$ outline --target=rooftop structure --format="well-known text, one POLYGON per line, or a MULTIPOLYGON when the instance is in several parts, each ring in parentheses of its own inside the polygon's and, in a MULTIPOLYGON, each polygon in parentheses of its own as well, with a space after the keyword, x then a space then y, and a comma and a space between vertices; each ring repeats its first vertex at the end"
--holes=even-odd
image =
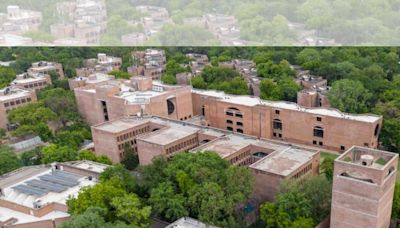
POLYGON ((270 138, 294 143, 298 143, 327 149, 342 152, 354 145, 376 148, 378 145, 378 138, 382 124, 382 116, 367 114, 351 114, 343 113, 336 109, 330 108, 309 108, 300 106, 296 103, 281 101, 272 101, 262 100, 257 97, 228 95, 222 92, 217 91, 192 89, 193 111, 194 115, 200 115, 204 116, 204 124, 241 133, 252 135, 263 138, 270 138))
POLYGON ((188 217, 183 217, 181 218, 167 226, 166 228, 218 228, 218 227, 206 224, 203 223, 195 219, 188 217))
POLYGON ((334 167, 332 194, 331 227, 390 227, 392 203, 396 179, 396 175, 398 164, 398 154, 356 146, 351 148, 335 160, 334 167))
POLYGON ((7 8, 7 18, 6 22, 3 23, 1 28, 2 32, 7 33, 19 35, 29 31, 34 31, 38 30, 42 20, 42 13, 40 12, 29 10, 25 10, 16 5, 9 5, 7 8))
POLYGON ((164 25, 168 23, 170 24, 174 23, 170 17, 167 9, 162 7, 153 6, 141 5, 143 6, 138 6, 135 8, 145 16, 141 18, 141 24, 143 25, 145 34, 148 38, 158 33, 164 25))
POLYGON ((61 17, 68 18, 62 23, 51 25, 50 29, 53 36, 58 39, 53 44, 60 43, 63 45, 68 45, 71 43, 74 45, 86 45, 84 44, 94 45, 99 44, 101 34, 105 32, 107 24, 107 12, 105 2, 104 0, 77 0, 69 2, 63 2, 57 3, 57 12, 61 17))
POLYGON ((190 53, 186 55, 186 56, 192 60, 189 64, 192 70, 193 75, 197 75, 201 73, 205 66, 209 64, 209 59, 207 55, 200 54, 194 53, 190 53))
POLYGON ((172 86, 164 85, 156 81, 153 81, 151 77, 136 76, 131 78, 131 80, 111 80, 92 86, 86 86, 74 89, 80 113, 85 117, 90 124, 98 124, 105 121, 117 119, 126 116, 134 116, 144 114, 154 114, 167 117, 174 119, 186 119, 192 117, 191 98, 191 88, 186 86, 172 86))
POLYGON ((58 224, 66 220, 69 216, 66 201, 69 197, 76 197, 81 189, 86 186, 92 186, 96 184, 99 174, 109 166, 89 161, 77 161, 79 162, 56 163, 49 166, 37 166, 25 167, 4 175, 0 177, 0 187, 1 191, 0 202, 0 223, 10 226, 18 225, 44 227, 54 223, 58 224))
POLYGON ((96 85, 104 84, 109 81, 115 79, 115 77, 111 75, 100 73, 93 73, 87 77, 83 76, 79 76, 72 79, 69 79, 69 86, 72 90, 79 87, 89 86, 93 87, 96 85))
POLYGON ((127 117, 97 125, 92 127, 92 132, 96 154, 105 154, 118 163, 122 157, 125 145, 131 146, 133 150, 138 153, 140 165, 149 165, 156 156, 163 156, 167 158, 184 151, 195 153, 209 151, 215 152, 233 165, 248 166, 253 172, 257 179, 254 199, 258 202, 273 199, 278 190, 279 182, 290 177, 296 179, 318 173, 319 159, 319 150, 308 149, 270 140, 261 139, 241 134, 235 134, 230 131, 197 125, 188 121, 182 122, 155 116, 144 116, 140 117, 127 117))
POLYGON ((29 103, 33 102, 37 100, 35 91, 22 88, 15 86, 10 86, 0 90, 0 128, 7 129, 8 127, 7 113, 11 110, 29 103))
POLYGON ((330 106, 329 101, 327 97, 327 94, 330 88, 327 84, 327 80, 321 77, 312 75, 310 73, 308 70, 303 70, 298 66, 291 66, 296 71, 297 77, 296 82, 303 87, 303 90, 298 92, 297 97, 297 103, 302 106, 307 107, 322 107, 329 108, 330 106))
POLYGON ((41 73, 36 73, 30 72, 32 73, 25 73, 17 75, 15 80, 12 81, 11 84, 22 88, 30 89, 38 91, 45 88, 52 83, 51 80, 50 75, 41 73))
POLYGON ((54 62, 42 61, 38 61, 40 62, 36 62, 32 63, 32 66, 28 69, 28 73, 35 74, 47 74, 49 75, 53 73, 57 74, 59 79, 64 79, 64 75, 63 68, 62 64, 54 62))
POLYGON ((120 70, 120 68, 122 64, 122 59, 118 57, 108 56, 107 55, 103 53, 98 53, 97 58, 87 59, 84 64, 86 68, 83 68, 77 69, 77 75, 82 76, 88 76, 86 75, 82 75, 81 71, 89 71, 90 69, 90 74, 96 72, 106 74, 112 71, 116 70, 120 70))

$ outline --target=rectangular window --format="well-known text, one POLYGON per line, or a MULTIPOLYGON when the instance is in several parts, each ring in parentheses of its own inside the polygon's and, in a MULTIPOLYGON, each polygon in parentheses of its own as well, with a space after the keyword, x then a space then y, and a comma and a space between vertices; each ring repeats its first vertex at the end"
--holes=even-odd
POLYGON ((9 103, 4 103, 4 107, 9 107, 9 103))
POLYGON ((237 129, 238 134, 239 133, 243 133, 243 130, 241 129, 237 129))
POLYGON ((233 121, 231 120, 226 120, 226 123, 229 124, 233 124, 233 121))
POLYGON ((231 116, 233 116, 233 113, 232 112, 228 112, 227 110, 226 115, 231 116))
POLYGON ((243 118, 243 114, 241 113, 236 113, 235 116, 239 118, 243 118))
POLYGON ((276 137, 278 135, 275 133, 273 133, 273 136, 276 137))
POLYGON ((227 130, 232 131, 233 131, 233 128, 231 127, 227 127, 227 130))
POLYGON ((275 110, 275 114, 279 115, 280 114, 280 110, 275 110))
POLYGON ((282 138, 282 134, 279 134, 279 138, 282 138))
POLYGON ((237 126, 243 126, 243 123, 241 122, 237 122, 237 126))
POLYGON ((344 151, 345 150, 345 146, 342 145, 340 148, 340 150, 344 151))
POLYGON ((12 101, 10 103, 11 106, 15 105, 15 103, 16 102, 12 101))
POLYGON ((321 146, 323 146, 323 142, 320 141, 319 144, 321 146))
POLYGON ((324 133, 323 129, 315 128, 314 129, 314 136, 317 137, 323 138, 324 137, 324 133))
POLYGON ((322 120, 322 118, 320 117, 315 118, 317 119, 317 121, 321 122, 322 120))
POLYGON ((317 145, 317 141, 314 140, 313 143, 315 145, 317 145))
POLYGON ((370 145, 368 143, 364 143, 364 146, 367 147, 370 145))
POLYGON ((273 128, 277 130, 282 130, 282 122, 274 121, 273 124, 273 128))

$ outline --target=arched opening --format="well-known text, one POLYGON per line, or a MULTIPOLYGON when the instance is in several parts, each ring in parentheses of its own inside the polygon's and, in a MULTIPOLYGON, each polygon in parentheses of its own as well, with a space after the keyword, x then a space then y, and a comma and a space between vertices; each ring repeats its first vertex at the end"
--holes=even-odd
POLYGON ((316 126, 313 131, 315 137, 318 137, 323 138, 324 136, 324 129, 322 127, 316 126))
POLYGON ((374 135, 377 136, 379 132, 379 128, 380 126, 381 125, 377 124, 374 132, 374 135))
POLYGON ((169 115, 173 113, 174 113, 175 109, 175 105, 174 104, 171 100, 167 100, 167 104, 168 112, 169 115))
POLYGON ((229 110, 240 111, 240 110, 234 107, 227 108, 229 109, 229 110))
POLYGON ((273 122, 273 128, 277 130, 282 130, 283 127, 282 122, 282 121, 278 119, 274 119, 273 122))
POLYGON ((257 152, 252 155, 253 156, 257 158, 262 158, 268 155, 267 153, 263 152, 257 152))

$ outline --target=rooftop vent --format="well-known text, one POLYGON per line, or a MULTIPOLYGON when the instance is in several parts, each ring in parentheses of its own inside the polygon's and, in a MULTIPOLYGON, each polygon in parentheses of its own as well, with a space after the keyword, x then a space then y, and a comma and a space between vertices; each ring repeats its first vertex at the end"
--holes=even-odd
POLYGON ((361 155, 360 161, 361 159, 361 165, 366 166, 372 166, 374 158, 372 155, 367 155, 368 154, 364 155, 361 155))

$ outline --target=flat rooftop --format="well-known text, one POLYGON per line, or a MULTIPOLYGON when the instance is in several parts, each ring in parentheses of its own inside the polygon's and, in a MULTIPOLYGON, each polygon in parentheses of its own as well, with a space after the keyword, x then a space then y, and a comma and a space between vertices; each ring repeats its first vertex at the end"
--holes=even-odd
POLYGON ((167 145, 175 142, 176 141, 181 139, 192 135, 197 133, 199 130, 198 128, 190 126, 185 126, 178 124, 169 124, 169 126, 161 129, 150 134, 137 137, 141 140, 150 143, 161 145, 167 145))
MULTIPOLYGON (((24 167, 6 174, 0 176, 0 188, 2 192, 0 199, 6 201, 19 205, 32 210, 36 210, 38 208, 42 208, 52 203, 57 203, 66 206, 66 200, 70 197, 76 197, 81 189, 87 186, 92 186, 96 184, 98 180, 93 177, 91 179, 78 171, 82 170, 93 171, 87 173, 101 173, 109 166, 91 161, 73 161, 64 163, 57 163, 53 165, 44 165, 24 167), (56 169, 57 165, 72 168, 77 167, 77 172, 56 169)), ((54 209, 42 217, 37 217, 33 214, 25 214, 21 209, 5 206, 0 207, 0 221, 6 221, 12 219, 16 219, 15 224, 21 224, 67 217, 69 216, 65 209, 54 209)))
POLYGON ((0 91, 0 101, 5 101, 14 99, 29 96, 31 96, 32 92, 28 90, 23 89, 16 87, 10 86, 12 87, 7 87, 1 90, 0 91))
POLYGON ((310 161, 317 152, 317 151, 306 150, 302 148, 288 147, 284 149, 276 151, 270 154, 258 161, 250 165, 251 168, 283 176, 288 176, 296 170, 305 164, 310 161))
POLYGON ((46 78, 44 74, 32 73, 23 73, 25 74, 17 75, 16 79, 12 81, 13 84, 28 83, 39 81, 46 80, 46 78))
POLYGON ((105 122, 98 125, 93 126, 94 129, 104 131, 111 133, 117 133, 128 130, 137 126, 139 126, 147 123, 150 121, 146 118, 122 118, 124 119, 120 119, 112 121, 105 122))
POLYGON ((2 222, 6 221, 10 219, 17 219, 17 221, 12 225, 15 225, 29 223, 42 221, 55 219, 68 217, 71 216, 67 213, 60 211, 53 211, 41 217, 36 217, 32 215, 25 214, 18 211, 3 207, 0 207, 0 222, 2 222))
POLYGON ((259 105, 263 105, 279 109, 284 109, 297 111, 311 113, 324 116, 328 116, 337 118, 348 119, 357 121, 373 123, 380 120, 382 117, 377 115, 369 114, 352 114, 344 113, 336 109, 332 108, 308 108, 300 106, 296 103, 283 101, 271 101, 263 100, 257 97, 245 96, 239 96, 226 94, 222 91, 208 90, 204 90, 192 89, 192 93, 207 96, 213 97, 217 98, 222 101, 227 102, 234 104, 253 107, 259 105))

